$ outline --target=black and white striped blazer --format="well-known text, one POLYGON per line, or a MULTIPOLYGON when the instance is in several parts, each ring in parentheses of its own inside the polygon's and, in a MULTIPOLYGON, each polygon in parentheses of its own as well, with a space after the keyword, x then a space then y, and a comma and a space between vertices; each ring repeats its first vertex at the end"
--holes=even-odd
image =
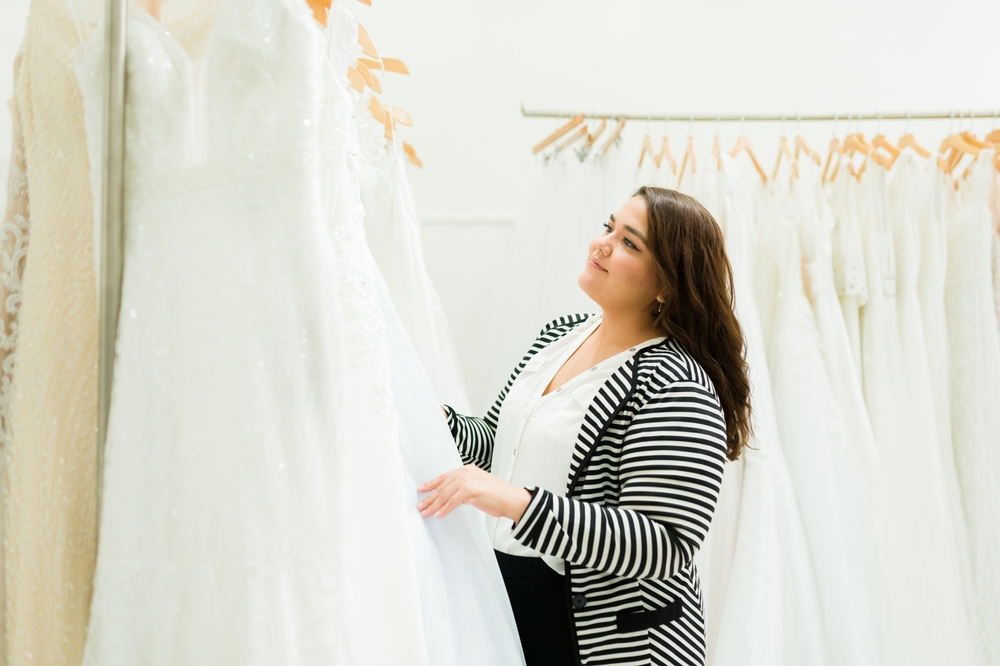
MULTIPOLYGON (((726 453, 726 425, 714 387, 702 368, 675 339, 670 338, 641 350, 623 364, 601 388, 588 409, 575 446, 565 497, 537 488, 521 520, 514 526, 513 536, 524 545, 542 554, 566 559, 567 596, 580 665, 703 665, 705 661, 705 630, 700 585, 693 558, 707 534, 721 486, 726 453)), ((490 471, 495 433, 505 397, 517 377, 533 356, 591 316, 574 315, 557 319, 544 328, 515 371, 485 418, 463 416, 447 406, 448 422, 464 461, 490 471)))

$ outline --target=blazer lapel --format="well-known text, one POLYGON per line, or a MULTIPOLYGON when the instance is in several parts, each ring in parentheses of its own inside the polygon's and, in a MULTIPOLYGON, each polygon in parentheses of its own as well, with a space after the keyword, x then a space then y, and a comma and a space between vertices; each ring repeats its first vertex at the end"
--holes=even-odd
POLYGON ((594 398, 587 410, 575 447, 568 480, 566 497, 571 496, 581 473, 592 455, 593 451, 632 392, 634 387, 635 367, 639 353, 624 363, 603 385, 594 398))

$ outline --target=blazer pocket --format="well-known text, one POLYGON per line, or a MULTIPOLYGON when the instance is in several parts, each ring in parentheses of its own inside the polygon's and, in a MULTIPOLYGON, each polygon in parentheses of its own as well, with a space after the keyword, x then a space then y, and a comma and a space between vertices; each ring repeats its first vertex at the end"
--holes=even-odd
POLYGON ((619 633, 637 632, 655 627, 678 620, 682 613, 682 603, 679 599, 660 609, 637 612, 621 612, 617 614, 617 626, 619 633))

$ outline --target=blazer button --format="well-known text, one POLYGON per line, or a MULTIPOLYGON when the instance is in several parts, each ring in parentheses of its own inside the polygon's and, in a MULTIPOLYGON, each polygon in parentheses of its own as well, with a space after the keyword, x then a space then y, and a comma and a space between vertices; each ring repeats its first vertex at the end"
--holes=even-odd
POLYGON ((581 594, 572 595, 571 602, 573 609, 581 609, 585 607, 587 603, 586 596, 581 594))

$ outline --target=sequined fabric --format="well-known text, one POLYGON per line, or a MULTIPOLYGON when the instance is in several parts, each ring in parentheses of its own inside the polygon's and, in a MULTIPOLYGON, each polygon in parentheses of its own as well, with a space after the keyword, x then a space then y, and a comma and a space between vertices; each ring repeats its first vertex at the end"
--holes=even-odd
POLYGON ((2 230, 3 374, 0 393, 7 500, 4 513, 6 663, 15 664, 75 665, 80 662, 87 630, 95 557, 96 463, 96 418, 98 331, 92 248, 93 220, 81 102, 71 65, 74 48, 82 35, 64 0, 33 0, 15 73, 15 93, 11 105, 15 127, 11 182, 2 230))

